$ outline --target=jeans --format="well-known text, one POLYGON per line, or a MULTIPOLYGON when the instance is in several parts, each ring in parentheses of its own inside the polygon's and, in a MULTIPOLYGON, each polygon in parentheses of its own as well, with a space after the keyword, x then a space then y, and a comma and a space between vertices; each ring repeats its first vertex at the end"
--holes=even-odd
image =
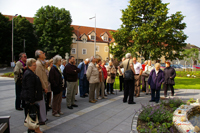
POLYGON ((113 93, 113 84, 115 83, 108 83, 107 86, 107 92, 111 91, 109 92, 112 93, 113 93))
POLYGON ((87 82, 88 82, 85 74, 83 78, 84 79, 79 79, 79 87, 80 95, 81 97, 85 95, 86 92, 87 94, 87 82))
POLYGON ((22 87, 23 86, 15 84, 16 97, 15 106, 16 109, 21 108, 21 105, 24 109, 25 105, 25 101, 22 101, 20 98, 22 87))
POLYGON ((159 102, 160 96, 160 91, 161 90, 151 89, 151 100, 154 101, 159 102), (155 94, 156 92, 156 96, 155 94))

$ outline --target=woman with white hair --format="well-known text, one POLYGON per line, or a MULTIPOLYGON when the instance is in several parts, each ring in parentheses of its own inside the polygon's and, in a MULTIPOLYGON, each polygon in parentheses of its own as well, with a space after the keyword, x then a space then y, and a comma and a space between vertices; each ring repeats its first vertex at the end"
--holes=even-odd
POLYGON ((52 110, 52 115, 56 117, 60 117, 58 116, 63 115, 63 112, 61 112, 61 106, 62 96, 62 92, 64 88, 63 80, 62 76, 62 72, 61 72, 60 68, 62 57, 58 55, 57 55, 53 57, 53 64, 54 64, 51 69, 49 73, 49 80, 51 84, 51 89, 53 92, 52 110))
MULTIPOLYGON (((42 101, 43 99, 43 90, 42 85, 39 78, 35 73, 36 67, 36 60, 32 58, 28 58, 26 63, 27 69, 24 74, 23 76, 22 87, 21 98, 23 101, 24 99, 26 103, 25 112, 25 118, 29 112, 29 106, 32 105, 33 105, 39 101, 42 101)), ((41 133, 42 133, 39 127, 35 129, 28 129, 28 133, 34 132, 41 133)))
POLYGON ((116 70, 114 66, 112 61, 109 61, 109 64, 106 69, 107 71, 107 83, 108 85, 107 90, 107 94, 115 94, 113 92, 113 85, 115 81, 116 74, 116 70), (109 92, 110 90, 110 93, 109 92))
POLYGON ((149 76, 148 83, 150 85, 151 89, 151 100, 148 102, 154 102, 158 103, 160 98, 160 93, 161 85, 164 81, 165 80, 164 73, 160 68, 160 64, 158 63, 155 64, 155 69, 152 70, 149 76), (155 97, 155 93, 156 91, 156 95, 155 97))

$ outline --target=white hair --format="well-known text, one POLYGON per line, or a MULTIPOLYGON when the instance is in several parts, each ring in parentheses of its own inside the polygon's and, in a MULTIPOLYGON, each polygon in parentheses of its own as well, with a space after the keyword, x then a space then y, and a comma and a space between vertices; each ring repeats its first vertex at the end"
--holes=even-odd
POLYGON ((40 51, 42 50, 36 50, 35 53, 35 58, 38 59, 40 54, 41 54, 40 51))
POLYGON ((131 58, 131 53, 127 53, 125 56, 127 59, 130 58, 131 58))
POLYGON ((156 63, 155 66, 156 68, 157 66, 160 67, 160 63, 156 63))
POLYGON ((87 58, 84 60, 88 62, 89 60, 89 58, 87 58))
POLYGON ((62 60, 62 57, 59 55, 57 55, 53 57, 53 64, 57 64, 58 61, 62 60))
POLYGON ((31 67, 29 66, 33 66, 31 65, 37 61, 33 58, 28 58, 26 62, 26 66, 31 67))

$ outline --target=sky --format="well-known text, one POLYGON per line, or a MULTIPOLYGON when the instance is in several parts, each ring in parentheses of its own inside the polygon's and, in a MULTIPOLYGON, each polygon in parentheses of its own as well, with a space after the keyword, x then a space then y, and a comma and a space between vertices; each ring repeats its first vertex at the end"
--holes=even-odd
MULTIPOLYGON (((35 14, 40 7, 48 5, 52 5, 60 8, 64 8, 67 10, 69 10, 72 18, 72 24, 77 25, 93 27, 95 26, 95 20, 93 19, 91 20, 88 18, 96 16, 96 27, 117 30, 122 23, 120 19, 122 15, 121 10, 126 8, 129 3, 129 0, 0 0, 0 13, 7 15, 13 15, 18 14, 27 17, 34 17, 35 14)), ((195 45, 200 47, 200 42, 199 40, 200 36, 199 31, 200 33, 200 0, 162 0, 163 3, 171 3, 168 5, 169 11, 169 15, 174 13, 180 10, 185 17, 183 21, 186 23, 187 27, 184 32, 188 37, 185 42, 195 45)))

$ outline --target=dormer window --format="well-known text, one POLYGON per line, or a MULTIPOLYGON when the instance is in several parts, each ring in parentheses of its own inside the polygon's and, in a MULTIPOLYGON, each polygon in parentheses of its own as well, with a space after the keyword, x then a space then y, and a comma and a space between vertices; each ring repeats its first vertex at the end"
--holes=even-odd
POLYGON ((108 41, 108 37, 106 36, 104 36, 104 41, 108 41))
POLYGON ((76 38, 73 38, 72 41, 74 44, 76 42, 76 38))
POLYGON ((101 37, 103 41, 108 41, 108 37, 109 37, 107 32, 102 32, 104 33, 101 33, 100 37, 101 37))
POLYGON ((86 40, 88 39, 84 38, 82 39, 83 43, 86 43, 88 41, 86 40))
POLYGON ((91 40, 95 40, 95 36, 93 35, 91 35, 91 40))

